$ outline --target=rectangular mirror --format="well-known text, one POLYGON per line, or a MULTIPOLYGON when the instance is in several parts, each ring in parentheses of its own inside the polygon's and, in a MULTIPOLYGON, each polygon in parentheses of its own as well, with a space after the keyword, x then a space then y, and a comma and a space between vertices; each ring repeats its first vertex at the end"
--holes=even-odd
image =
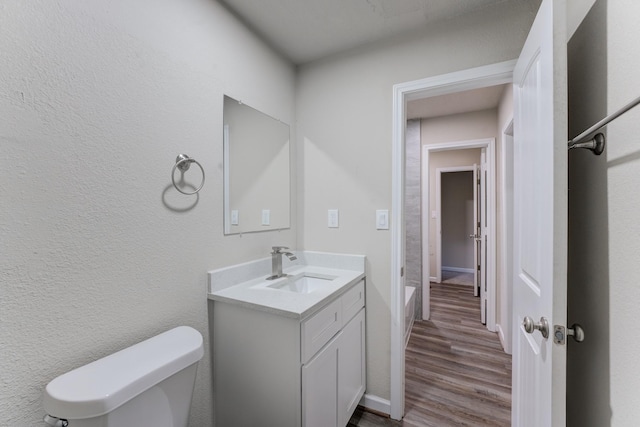
POLYGON ((290 131, 288 125, 229 97, 224 95, 223 121, 224 163, 224 224, 225 234, 233 234, 290 228, 290 131))

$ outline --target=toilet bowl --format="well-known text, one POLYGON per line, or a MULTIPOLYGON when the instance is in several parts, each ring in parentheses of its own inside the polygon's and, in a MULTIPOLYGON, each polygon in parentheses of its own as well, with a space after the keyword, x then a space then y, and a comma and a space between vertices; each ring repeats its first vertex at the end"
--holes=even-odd
POLYGON ((189 412, 195 381, 197 364, 204 354, 202 335, 192 327, 180 326, 57 377, 46 386, 43 399, 43 406, 48 415, 45 419, 47 425, 77 427, 153 426, 158 427, 187 427, 189 412))

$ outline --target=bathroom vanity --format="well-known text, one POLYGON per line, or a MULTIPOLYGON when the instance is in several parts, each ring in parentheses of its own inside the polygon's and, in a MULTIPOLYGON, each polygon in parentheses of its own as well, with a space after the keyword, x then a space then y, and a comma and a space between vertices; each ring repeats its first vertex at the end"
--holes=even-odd
MULTIPOLYGON (((247 281, 226 269, 209 273, 210 287, 209 298, 212 302, 212 340, 215 412, 216 426, 346 426, 364 392, 366 385, 365 356, 365 295, 364 256, 346 255, 349 259, 330 261, 334 255, 304 252, 297 255, 299 260, 285 268, 286 277, 274 280, 266 280, 268 273, 247 281), (226 287, 222 282, 233 282, 232 275, 237 283, 226 287)), ((246 270, 260 270, 250 263, 243 265, 246 270)))

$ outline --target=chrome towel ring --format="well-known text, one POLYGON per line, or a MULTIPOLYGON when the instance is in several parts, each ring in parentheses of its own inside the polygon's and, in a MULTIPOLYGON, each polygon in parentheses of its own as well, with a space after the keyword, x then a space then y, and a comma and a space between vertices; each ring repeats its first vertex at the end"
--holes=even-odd
POLYGON ((171 173, 172 182, 177 191, 183 194, 188 195, 192 195, 198 193, 202 188, 204 184, 205 180, 205 174, 204 170, 202 166, 199 162, 185 154, 179 154, 176 159, 176 163, 173 167, 171 173), (191 192, 186 192, 182 190, 176 185, 175 178, 175 171, 177 167, 183 173, 189 170, 191 163, 197 164, 201 170, 202 174, 202 181, 199 187, 195 191, 191 192))

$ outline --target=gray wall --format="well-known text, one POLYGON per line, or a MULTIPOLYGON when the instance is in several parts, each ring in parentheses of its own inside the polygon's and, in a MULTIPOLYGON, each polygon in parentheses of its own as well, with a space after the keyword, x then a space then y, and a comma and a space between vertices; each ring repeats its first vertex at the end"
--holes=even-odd
POLYGON ((468 236, 475 233, 474 221, 473 174, 472 170, 467 172, 450 172, 441 174, 441 228, 442 256, 441 260, 442 268, 450 267, 474 270, 474 241, 468 236))

